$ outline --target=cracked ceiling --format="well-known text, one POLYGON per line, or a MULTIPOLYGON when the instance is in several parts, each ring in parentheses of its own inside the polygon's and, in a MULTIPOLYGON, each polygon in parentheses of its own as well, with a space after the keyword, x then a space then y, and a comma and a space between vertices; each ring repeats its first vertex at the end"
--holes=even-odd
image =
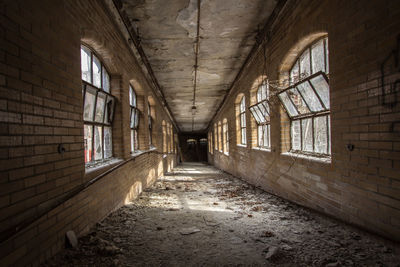
POLYGON ((275 7, 277 0, 201 0, 197 84, 195 103, 196 111, 192 126, 192 113, 194 78, 195 53, 197 30, 197 0, 122 0, 121 10, 126 14, 131 23, 137 27, 143 49, 154 72, 155 76, 163 90, 166 100, 179 127, 182 132, 200 132, 205 131, 207 127, 255 42, 255 37, 258 27, 262 28, 275 7))

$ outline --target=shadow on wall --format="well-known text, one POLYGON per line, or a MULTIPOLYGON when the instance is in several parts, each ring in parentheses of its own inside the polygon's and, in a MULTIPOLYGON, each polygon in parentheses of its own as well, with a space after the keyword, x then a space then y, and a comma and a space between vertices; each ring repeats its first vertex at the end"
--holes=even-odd
POLYGON ((208 146, 206 134, 179 134, 180 153, 181 152, 180 156, 182 162, 207 162, 207 146, 208 146))

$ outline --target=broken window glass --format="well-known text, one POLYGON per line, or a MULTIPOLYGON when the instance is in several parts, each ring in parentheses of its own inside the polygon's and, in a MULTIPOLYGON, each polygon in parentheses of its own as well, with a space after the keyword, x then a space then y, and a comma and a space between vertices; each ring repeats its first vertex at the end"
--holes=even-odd
POLYGON ((92 55, 93 59, 93 65, 92 63, 93 71, 93 85, 99 88, 101 88, 101 64, 99 59, 94 55, 92 55))
POLYGON ((93 126, 91 125, 84 125, 84 149, 85 159, 85 163, 90 162, 92 159, 92 146, 93 130, 93 126))
POLYGON ((296 106, 297 110, 300 114, 305 114, 310 112, 309 108, 307 106, 302 97, 296 88, 293 88, 287 91, 287 92, 291 99, 293 104, 296 106))

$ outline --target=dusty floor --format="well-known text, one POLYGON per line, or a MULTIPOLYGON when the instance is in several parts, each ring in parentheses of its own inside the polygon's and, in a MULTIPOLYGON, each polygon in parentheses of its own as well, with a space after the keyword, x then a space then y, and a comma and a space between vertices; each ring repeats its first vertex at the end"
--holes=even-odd
POLYGON ((263 265, 270 266, 400 266, 400 251, 399 246, 305 209, 262 191, 236 178, 209 166, 194 163, 179 166, 172 173, 168 174, 144 192, 139 199, 111 214, 102 222, 97 224, 90 234, 80 239, 78 248, 65 250, 49 261, 45 266, 211 266, 259 266, 263 265))

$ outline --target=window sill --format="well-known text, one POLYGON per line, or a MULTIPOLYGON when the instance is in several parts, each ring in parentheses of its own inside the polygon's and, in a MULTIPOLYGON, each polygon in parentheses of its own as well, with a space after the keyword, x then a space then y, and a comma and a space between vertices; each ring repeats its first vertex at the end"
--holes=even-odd
POLYGON ((331 157, 327 156, 311 155, 299 153, 293 152, 285 152, 281 154, 281 155, 293 158, 297 158, 302 159, 313 161, 321 163, 330 164, 331 162, 331 157))
POLYGON ((117 158, 110 158, 105 160, 97 162, 93 162, 85 164, 85 180, 89 180, 94 177, 100 174, 122 162, 123 162, 123 159, 117 158))
POLYGON ((229 156, 229 153, 227 152, 222 153, 227 156, 229 156))
POLYGON ((258 147, 254 147, 251 149, 255 150, 267 152, 271 152, 271 149, 269 148, 258 147))
POLYGON ((236 145, 239 147, 247 148, 247 145, 239 144, 236 145))

